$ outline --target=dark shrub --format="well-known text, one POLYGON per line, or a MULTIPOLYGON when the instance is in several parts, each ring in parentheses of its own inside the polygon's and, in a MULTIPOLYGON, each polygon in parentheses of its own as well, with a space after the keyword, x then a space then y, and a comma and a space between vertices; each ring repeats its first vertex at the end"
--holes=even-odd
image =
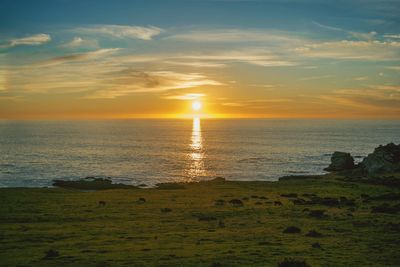
POLYGON ((281 197, 292 198, 297 198, 298 194, 296 193, 290 193, 286 194, 282 194, 280 195, 281 197))
POLYGON ((314 248, 321 249, 322 248, 320 244, 321 243, 315 242, 317 243, 314 243, 311 245, 313 249, 314 248))
POLYGON ((172 212, 172 209, 168 208, 161 208, 161 212, 165 213, 169 212, 172 212))
POLYGON ((298 199, 294 199, 290 200, 292 201, 294 205, 305 205, 307 203, 304 199, 296 198, 298 199))
POLYGON ((325 214, 325 210, 310 210, 309 216, 310 215, 311 217, 318 218, 323 218, 325 214))
POLYGON ((311 230, 305 235, 308 237, 322 237, 323 235, 315 230, 311 230))
POLYGON ((59 256, 59 252, 58 251, 53 249, 49 249, 49 250, 45 252, 45 257, 46 259, 58 257, 59 256))
POLYGON ((286 228, 283 232, 284 233, 300 233, 301 231, 301 229, 295 226, 290 226, 286 228))
POLYGON ((392 214, 396 213, 400 211, 400 207, 399 205, 393 206, 391 206, 387 203, 380 204, 382 205, 372 207, 371 213, 385 213, 392 214))
POLYGON ((212 216, 203 215, 198 217, 198 221, 210 221, 217 220, 217 218, 212 216))

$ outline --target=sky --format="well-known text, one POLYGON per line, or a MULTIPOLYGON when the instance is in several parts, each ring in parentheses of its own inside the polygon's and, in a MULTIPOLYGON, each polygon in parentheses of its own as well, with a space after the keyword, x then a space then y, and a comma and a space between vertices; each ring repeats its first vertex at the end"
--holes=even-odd
POLYGON ((313 0, 161 0, 126 1, 122 0, 40 0, 36 1, 0 0, 0 119, 7 119, 178 118, 190 116, 192 101, 202 102, 201 115, 205 117, 276 118, 345 118, 400 119, 400 0, 349 0, 345 1, 313 0))

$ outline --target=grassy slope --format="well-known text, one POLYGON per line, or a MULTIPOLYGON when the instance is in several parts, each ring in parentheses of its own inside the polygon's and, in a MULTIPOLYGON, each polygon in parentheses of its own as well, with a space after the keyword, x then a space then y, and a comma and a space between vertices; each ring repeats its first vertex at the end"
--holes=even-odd
MULTIPOLYGON (((371 206, 377 205, 383 201, 362 202, 360 194, 378 195, 383 193, 400 191, 389 187, 336 181, 332 175, 321 178, 290 180, 275 182, 207 182, 185 185, 185 189, 168 190, 154 189, 124 189, 89 192, 61 189, 0 189, 0 266, 156 266, 210 266, 214 263, 219 263, 223 266, 274 266, 285 257, 304 258, 311 266, 400 266, 400 214, 371 213, 371 206), (356 198, 355 212, 350 212, 348 207, 332 207, 316 205, 294 205, 288 198, 280 197, 280 193, 314 193, 320 196, 356 198), (215 206, 214 201, 218 199, 230 200, 234 198, 242 199, 246 197, 250 200, 243 200, 244 207, 234 207, 227 203, 222 206, 215 206), (326 210, 327 216, 319 219, 311 217, 303 208, 326 210), (285 228, 292 225, 301 228, 302 232, 297 234, 282 234, 285 228), (306 232, 313 229, 323 234, 322 238, 305 237, 306 232), (56 249, 60 256, 45 259, 45 250, 56 249), (218 218, 210 221, 199 221, 198 218, 205 215, 218 218), (312 248, 311 243, 320 242, 322 249, 312 248), (283 206, 274 206, 272 201, 282 201, 283 206), (172 212, 161 212, 161 208, 171 208, 172 212), (137 202, 140 197, 146 198, 145 204, 137 202), (106 201, 106 206, 99 206, 98 201, 106 201), (251 198, 251 196, 263 196, 269 199, 251 198), (221 227, 219 221, 223 221, 226 227, 221 227)), ((398 204, 400 201, 384 201, 391 204, 398 204)))

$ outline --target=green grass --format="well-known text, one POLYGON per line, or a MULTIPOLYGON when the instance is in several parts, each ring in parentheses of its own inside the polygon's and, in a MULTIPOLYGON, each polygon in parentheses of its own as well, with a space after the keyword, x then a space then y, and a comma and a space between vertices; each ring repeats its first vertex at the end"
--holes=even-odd
POLYGON ((400 204, 399 200, 372 200, 364 203, 361 194, 375 196, 390 192, 400 193, 400 189, 379 185, 340 181, 331 175, 299 179, 288 179, 277 182, 227 182, 215 181, 147 189, 117 189, 87 192, 57 188, 38 189, 18 188, 0 189, 0 266, 211 266, 218 263, 222 266, 275 266, 285 258, 305 259, 310 266, 400 266, 400 214, 372 213, 370 208, 386 202, 391 205, 400 204), (356 206, 294 205, 289 198, 279 195, 297 192, 299 198, 308 199, 301 194, 311 193, 324 197, 355 199, 356 206), (326 216, 322 218, 312 218, 305 209, 325 209, 326 216), (282 231, 290 225, 301 228, 301 233, 286 234, 282 231), (227 202, 232 199, 242 199, 244 206, 235 208, 227 202), (323 237, 306 237, 309 230, 317 230, 323 237), (51 249, 58 251, 58 256, 45 258, 46 252, 51 249), (214 205, 217 199, 226 200, 224 205, 214 205), (323 249, 311 248, 314 242, 319 243, 323 249), (274 206, 275 201, 281 201, 283 206, 274 206), (100 206, 98 201, 106 201, 106 206, 100 206), (171 212, 161 212, 165 208, 171 208, 171 212), (145 198, 145 203, 138 198, 145 198))

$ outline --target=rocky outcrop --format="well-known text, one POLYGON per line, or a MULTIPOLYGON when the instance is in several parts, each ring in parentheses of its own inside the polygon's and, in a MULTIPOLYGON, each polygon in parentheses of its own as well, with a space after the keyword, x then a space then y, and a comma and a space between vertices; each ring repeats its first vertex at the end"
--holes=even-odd
POLYGON ((335 151, 332 155, 331 160, 331 164, 326 168, 324 170, 332 172, 336 172, 341 171, 350 170, 355 168, 354 160, 350 153, 335 151))
POLYGON ((375 148, 374 152, 370 154, 360 163, 360 167, 364 169, 368 174, 372 174, 391 173, 400 171, 400 146, 393 143, 389 143, 389 144, 375 148))

